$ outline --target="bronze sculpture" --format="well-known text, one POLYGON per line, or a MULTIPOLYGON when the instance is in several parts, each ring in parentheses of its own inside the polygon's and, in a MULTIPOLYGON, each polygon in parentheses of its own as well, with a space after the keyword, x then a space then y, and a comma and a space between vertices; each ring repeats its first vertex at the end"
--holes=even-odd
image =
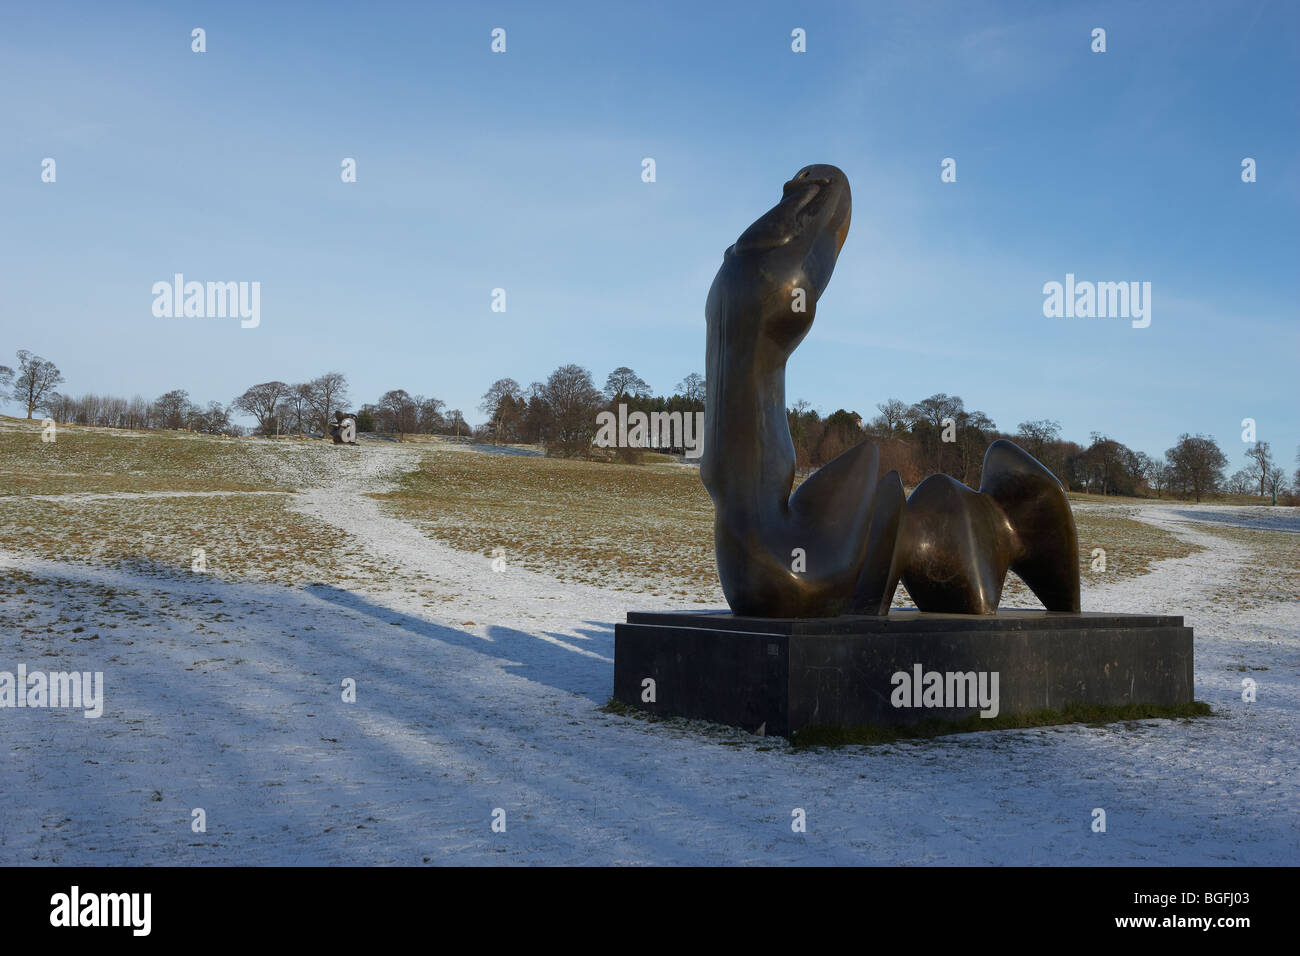
POLYGON ((335 422, 328 425, 328 432, 334 444, 356 444, 356 420, 354 416, 346 414, 338 409, 335 413, 335 422))
POLYGON ((791 495, 796 461, 785 406, 785 364, 809 329, 850 227, 851 198, 847 177, 835 166, 813 164, 784 184, 782 201, 752 224, 727 251, 707 299, 707 393, 701 477, 715 504, 715 542, 718 570, 725 596, 735 614, 769 617, 827 617, 846 613, 886 615, 900 579, 920 610, 970 614, 995 614, 1007 571, 1015 571, 1051 612, 1080 610, 1077 538, 1066 492, 1051 472, 1013 443, 999 439, 987 449, 979 492, 945 475, 930 475, 906 500, 897 471, 878 479, 879 452, 869 440, 851 448, 812 474, 791 495))

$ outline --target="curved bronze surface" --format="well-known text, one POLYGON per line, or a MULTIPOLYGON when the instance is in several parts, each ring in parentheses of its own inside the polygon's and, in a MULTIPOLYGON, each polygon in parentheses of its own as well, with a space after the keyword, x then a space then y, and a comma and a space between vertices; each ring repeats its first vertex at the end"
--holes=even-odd
POLYGON ((752 224, 726 252, 707 299, 707 392, 701 477, 715 504, 715 547, 721 587, 734 614, 771 617, 821 617, 849 613, 886 615, 900 579, 921 611, 995 614, 1007 570, 1017 573, 1050 610, 1080 610, 1077 541, 1070 507, 1060 483, 1046 468, 1011 442, 999 439, 987 451, 979 493, 943 474, 926 478, 906 501, 896 471, 877 480, 879 454, 873 442, 862 442, 820 468, 791 495, 796 461, 785 406, 785 365, 810 328, 850 226, 851 196, 847 177, 833 165, 812 165, 800 170, 783 188, 782 201, 752 224))

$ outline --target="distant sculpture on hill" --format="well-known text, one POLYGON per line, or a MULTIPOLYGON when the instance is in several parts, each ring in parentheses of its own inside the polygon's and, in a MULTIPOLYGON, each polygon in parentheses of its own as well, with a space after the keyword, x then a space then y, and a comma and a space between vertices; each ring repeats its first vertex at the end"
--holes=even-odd
POLYGON ((356 424, 355 417, 340 411, 335 411, 335 422, 329 425, 329 432, 334 444, 357 444, 356 437, 356 424))

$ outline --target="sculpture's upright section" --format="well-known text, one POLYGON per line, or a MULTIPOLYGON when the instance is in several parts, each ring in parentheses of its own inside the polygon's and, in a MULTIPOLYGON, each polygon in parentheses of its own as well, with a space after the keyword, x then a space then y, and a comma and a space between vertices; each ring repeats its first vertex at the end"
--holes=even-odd
POLYGON ((792 492, 796 460, 785 407, 785 363, 810 328, 849 230, 852 198, 846 176, 834 165, 805 166, 784 188, 781 201, 749 227, 726 252, 707 299, 707 394, 702 478, 714 501, 716 558, 723 591, 735 614, 765 617, 823 617, 849 613, 886 615, 900 579, 920 610, 978 614, 995 614, 1008 569, 1020 575, 1050 610, 1079 611, 1077 540, 1070 508, 1063 487, 1046 468, 1009 441, 996 441, 988 451, 979 493, 943 474, 926 478, 906 501, 896 471, 878 479, 878 451, 870 441, 861 443, 819 469, 792 492))
POLYGON ((727 251, 707 298, 707 395, 701 476, 714 501, 716 557, 725 596, 735 613, 762 616, 831 616, 847 611, 867 551, 879 453, 867 443, 846 451, 804 482, 792 497, 796 461, 785 408, 785 362, 809 330, 849 228, 852 200, 846 176, 835 166, 817 165, 804 168, 784 186, 781 202, 751 225, 727 251))

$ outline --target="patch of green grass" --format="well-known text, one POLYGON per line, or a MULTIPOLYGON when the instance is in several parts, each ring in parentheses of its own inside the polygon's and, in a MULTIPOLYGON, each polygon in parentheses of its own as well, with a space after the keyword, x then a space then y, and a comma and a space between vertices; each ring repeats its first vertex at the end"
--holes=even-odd
POLYGON ((655 716, 633 707, 611 696, 604 705, 598 708, 600 711, 620 716, 655 716))
POLYGON ((1199 700, 1187 704, 1167 706, 1129 704, 1118 706, 1087 706, 1071 705, 1059 710, 1038 710, 1030 713, 984 718, 977 714, 960 721, 929 720, 910 726, 880 727, 873 726, 847 727, 832 725, 812 726, 793 733, 791 743, 797 748, 887 744, 903 739, 917 739, 980 731, 1020 729, 1079 723, 1097 726, 1112 723, 1151 719, 1185 719, 1212 716, 1213 712, 1209 705, 1199 700))

